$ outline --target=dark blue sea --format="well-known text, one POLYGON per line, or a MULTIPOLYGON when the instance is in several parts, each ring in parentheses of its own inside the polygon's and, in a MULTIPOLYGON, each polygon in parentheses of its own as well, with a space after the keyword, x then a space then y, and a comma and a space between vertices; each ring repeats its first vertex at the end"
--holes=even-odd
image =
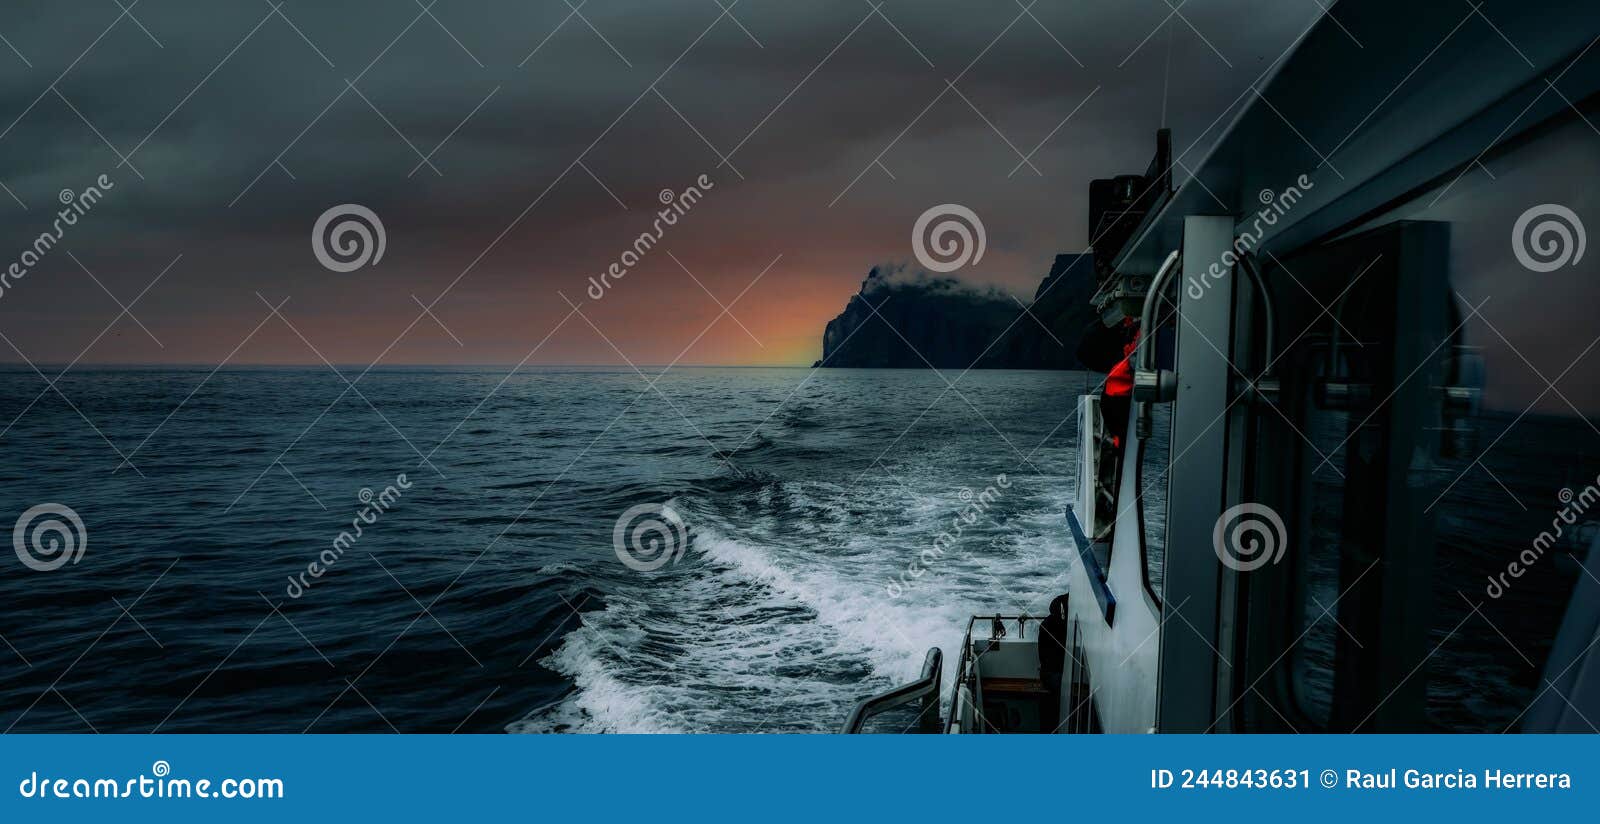
MULTIPOLYGON (((953 651, 971 613, 1039 613, 1063 585, 1068 555, 1062 512, 1075 495, 1076 399, 1091 377, 1072 372, 956 372, 714 368, 632 369, 345 369, 73 368, 53 386, 26 366, 0 372, 0 515, 7 527, 41 504, 69 508, 83 526, 46 511, 28 529, 58 523, 82 556, 41 572, 7 552, 0 569, 0 730, 88 732, 813 732, 834 730, 855 700, 913 675, 930 645, 953 651), (907 579, 908 565, 990 486, 1000 493, 927 573, 907 579)), ((1600 437, 1579 421, 1504 417, 1485 421, 1485 439, 1505 439, 1441 501, 1439 638, 1468 611, 1452 592, 1481 592, 1480 572, 1500 566, 1550 523, 1560 489, 1593 479, 1600 437)), ((1537 684, 1537 670, 1476 622, 1449 639, 1427 669, 1436 721, 1443 729, 1495 729, 1512 722, 1537 684)), ((1483 611, 1536 656, 1550 643, 1570 579, 1552 572, 1483 611)), ((1152 495, 1150 524, 1160 526, 1161 495, 1152 495)))

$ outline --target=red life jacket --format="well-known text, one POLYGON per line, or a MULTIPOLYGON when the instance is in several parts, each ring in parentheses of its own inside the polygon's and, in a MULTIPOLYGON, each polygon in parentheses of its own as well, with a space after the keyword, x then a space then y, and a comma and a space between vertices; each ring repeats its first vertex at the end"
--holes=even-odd
POLYGON ((1108 374, 1105 389, 1105 395, 1111 397, 1131 397, 1133 385, 1133 373, 1132 364, 1133 356, 1138 348, 1139 335, 1135 321, 1131 318, 1124 318, 1123 325, 1129 334, 1129 339, 1124 348, 1125 357, 1114 366, 1108 374))

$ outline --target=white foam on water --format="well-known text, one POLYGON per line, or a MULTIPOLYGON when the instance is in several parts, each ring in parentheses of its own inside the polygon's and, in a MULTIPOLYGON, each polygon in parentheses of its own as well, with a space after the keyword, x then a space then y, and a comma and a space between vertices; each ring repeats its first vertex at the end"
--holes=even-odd
POLYGON ((639 605, 624 602, 611 604, 602 612, 585 615, 585 624, 567 635, 558 649, 539 663, 573 678, 575 691, 566 698, 509 727, 510 732, 606 732, 629 733, 666 732, 675 730, 670 707, 657 704, 658 691, 625 682, 613 663, 610 648, 639 643, 644 633, 630 627, 639 605))
POLYGON ((735 502, 688 498, 671 503, 690 526, 693 541, 684 562, 607 599, 607 608, 589 613, 542 664, 574 680, 574 692, 512 727, 512 731, 707 732, 834 731, 857 699, 916 676, 930 646, 945 650, 946 687, 953 683, 958 644, 973 613, 1042 613, 1054 591, 1051 578, 1065 569, 1063 541, 1049 536, 1067 494, 1059 479, 1039 478, 1012 487, 992 510, 965 527, 961 540, 913 579, 905 571, 969 502, 939 479, 927 477, 908 486, 903 478, 842 489, 829 483, 784 482, 764 487, 735 502), (909 581, 897 598, 891 594, 891 582, 909 581))

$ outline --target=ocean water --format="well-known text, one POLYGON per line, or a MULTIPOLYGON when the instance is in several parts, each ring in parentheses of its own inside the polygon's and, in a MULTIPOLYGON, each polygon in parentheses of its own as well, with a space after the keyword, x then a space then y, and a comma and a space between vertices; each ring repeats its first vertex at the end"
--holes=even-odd
MULTIPOLYGON (((28 368, 0 371, 0 514, 10 521, 40 503, 68 506, 83 523, 82 558, 52 571, 33 571, 8 554, 0 570, 0 731, 813 732, 834 730, 857 699, 915 675, 929 646, 953 649, 972 613, 1040 613, 1063 586, 1069 544, 1061 514, 1075 496, 1076 396, 1094 382, 1084 373, 672 368, 654 384, 629 369, 377 369, 359 379, 318 369, 78 369, 51 388, 28 368), (671 509, 668 555, 653 557, 624 525, 628 564, 615 548, 618 519, 633 508, 671 509), (991 501, 924 574, 909 574, 913 562, 979 498, 991 501)), ((1518 423, 1485 463, 1509 489, 1471 472, 1441 505, 1441 594, 1477 585, 1475 576, 1526 544, 1556 507, 1555 491, 1587 471, 1578 423, 1518 423)), ((1537 678, 1483 626, 1467 624, 1428 666, 1442 727, 1495 729, 1519 713, 1537 678)), ((1484 611, 1547 646, 1563 604, 1559 577, 1484 611)), ((1440 639, 1461 613, 1451 596, 1441 600, 1440 639)))
POLYGON ((1060 513, 1073 494, 1074 400, 1088 376, 1071 373, 971 372, 951 391, 957 373, 673 368, 653 386, 629 369, 465 370, 377 369, 349 389, 329 369, 170 370, 72 370, 54 393, 30 370, 1 372, 0 427, 0 509, 9 520, 35 504, 60 503, 76 511, 88 535, 81 561, 47 573, 28 570, 10 555, 0 574, 0 730, 165 731, 818 731, 835 729, 856 699, 915 673, 928 646, 954 644, 972 611, 1042 611, 1065 579, 1060 513), (624 565, 614 547, 614 525, 627 509, 668 504, 686 526, 685 550, 676 562, 646 573, 624 565), (1009 485, 939 564, 891 598, 889 586, 964 506, 1003 475, 1009 485), (363 510, 362 491, 390 487, 400 494, 294 599, 286 590, 363 510))

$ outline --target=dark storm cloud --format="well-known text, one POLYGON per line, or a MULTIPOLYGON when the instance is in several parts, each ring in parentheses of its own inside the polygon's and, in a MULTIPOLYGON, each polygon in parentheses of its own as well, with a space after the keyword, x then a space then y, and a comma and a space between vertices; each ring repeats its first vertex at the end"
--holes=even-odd
MULTIPOLYGON (((133 10, 165 48, 159 48, 133 23, 124 19, 63 79, 59 88, 119 151, 132 151, 154 202, 172 205, 180 219, 227 218, 215 210, 228 202, 381 52, 383 58, 284 156, 285 165, 310 178, 364 181, 403 188, 394 172, 417 162, 404 140, 428 153, 496 86, 501 90, 434 160, 452 171, 439 179, 426 167, 410 182, 456 205, 515 171, 560 171, 721 14, 715 3, 590 3, 583 10, 605 41, 558 5, 497 2, 443 4, 435 11, 448 33, 408 2, 286 4, 284 12, 335 65, 331 67, 263 2, 206 3, 145 1, 133 10), (267 22, 175 113, 161 121, 265 16, 267 22)), ((774 118, 741 151, 753 168, 780 176, 795 174, 859 141, 882 146, 906 121, 901 110, 883 118, 887 100, 912 113, 1003 31, 959 87, 993 119, 1049 101, 1076 100, 1105 83, 1149 87, 1164 69, 1164 34, 1151 39, 1129 67, 1112 68, 1167 16, 1156 7, 1071 15, 1042 3, 1037 15, 1055 24, 1048 36, 1013 3, 923 3, 884 10, 935 69, 879 17, 856 26, 871 9, 862 3, 742 3, 734 11, 743 25, 766 34, 759 46, 724 18, 664 78, 659 88, 718 146, 730 150, 853 28, 857 32, 808 83, 828 111, 824 122, 774 118), (1094 69, 1079 69, 1050 37, 1058 39, 1094 69)), ((4 173, 14 189, 37 197, 84 178, 116 157, 70 108, 48 93, 0 144, 4 173)), ((6 11, 0 27, 34 63, 33 70, 6 72, 0 111, 18 113, 118 15, 113 4, 100 14, 35 1, 6 11)), ((606 169, 608 183, 619 191, 653 191, 658 160, 636 145, 606 169)), ((1230 34, 1237 26, 1214 26, 1213 43, 1239 63, 1254 63, 1308 17, 1297 14, 1249 47, 1230 34)), ((240 201, 251 218, 272 218, 285 187, 265 186, 240 201)), ((671 130, 677 116, 649 94, 629 116, 671 130)), ((949 129, 971 129, 975 121, 929 117, 914 139, 928 140, 949 129)), ((170 216, 143 203, 144 216, 161 221, 170 216)), ((1090 110, 1084 121, 1127 116, 1090 110)), ((1185 50, 1205 55, 1209 48, 1188 39, 1185 50)), ((524 194, 538 177, 504 189, 524 194)), ((1206 17, 1237 20, 1213 8, 1206 17)))
MULTIPOLYGON (((322 277, 309 255, 309 225, 327 205, 355 200, 382 214, 392 240, 382 276, 399 301, 367 300, 348 327, 322 333, 336 360, 369 361, 415 316, 408 294, 437 295, 492 244, 453 300, 461 321, 498 329, 494 343, 453 358, 516 361, 530 335, 474 308, 543 295, 526 317, 529 330, 549 325, 543 313, 635 236, 659 189, 678 189, 708 171, 723 187, 672 240, 714 286, 736 293, 764 261, 784 252, 785 266, 745 304, 758 314, 792 285, 836 290, 774 324, 777 336, 819 334, 824 304, 842 302, 872 263, 906 255, 905 226, 925 206, 958 196, 983 207, 994 267, 973 277, 1026 290, 1055 252, 1082 247, 1086 179, 1143 167, 1164 109, 1182 150, 1209 128, 1318 13, 1317 5, 1238 1, 1187 5, 1180 20, 1164 2, 1038 3, 1028 16, 1014 0, 885 3, 880 17, 867 2, 743 0, 727 18, 713 0, 585 3, 580 18, 562 3, 438 2, 429 18, 417 2, 285 3, 280 18, 266 1, 142 0, 120 22, 118 4, 27 1, 0 9, 0 31, 26 58, 0 53, 0 178, 29 209, 0 194, 0 208, 10 209, 0 249, 20 249, 47 224, 56 193, 110 173, 119 187, 65 243, 127 299, 179 251, 185 264, 139 307, 180 327, 165 351, 96 351, 89 359, 217 361, 228 349, 200 320, 247 330, 259 316, 257 293, 292 294, 301 311, 328 315, 372 283, 322 277), (747 178, 720 164, 708 140, 747 178), (1007 173, 1042 143, 1030 166, 1007 173), (129 152, 143 179, 117 160, 129 152)), ((106 318, 104 294, 58 254, 0 303, 0 321, 35 359, 69 360, 106 318)), ((662 296, 641 276, 605 310, 625 313, 629 301, 691 305, 683 295, 662 296)), ((638 357, 670 359, 678 345, 640 340, 638 357)), ((590 339, 561 353, 609 358, 609 347, 590 339)))

